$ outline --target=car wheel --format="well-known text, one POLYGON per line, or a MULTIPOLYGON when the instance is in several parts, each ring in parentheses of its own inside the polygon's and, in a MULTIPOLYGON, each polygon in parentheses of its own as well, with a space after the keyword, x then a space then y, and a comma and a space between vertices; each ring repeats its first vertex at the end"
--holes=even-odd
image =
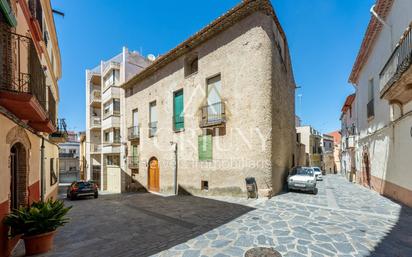
POLYGON ((98 193, 95 193, 94 196, 95 199, 98 198, 98 193))
POLYGON ((76 196, 72 194, 70 196, 70 200, 72 200, 72 201, 76 199, 76 196))
POLYGON ((313 194, 316 195, 317 195, 318 191, 318 189, 316 188, 313 189, 313 194))

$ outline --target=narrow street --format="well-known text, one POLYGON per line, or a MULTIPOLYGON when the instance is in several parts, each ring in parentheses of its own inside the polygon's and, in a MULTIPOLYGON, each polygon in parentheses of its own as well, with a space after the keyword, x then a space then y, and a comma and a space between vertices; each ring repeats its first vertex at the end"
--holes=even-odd
POLYGON ((67 201, 66 204, 74 206, 70 213, 71 222, 58 231, 55 241, 55 250, 43 256, 53 257, 74 256, 186 256, 242 256, 246 250, 258 246, 273 247, 285 256, 412 256, 412 210, 391 201, 370 190, 348 182, 342 177, 335 175, 327 175, 323 181, 318 182, 319 193, 315 195, 293 192, 280 195, 268 200, 251 200, 231 198, 220 198, 208 199, 190 196, 174 197, 163 197, 150 194, 138 194, 103 196, 98 199, 67 201))

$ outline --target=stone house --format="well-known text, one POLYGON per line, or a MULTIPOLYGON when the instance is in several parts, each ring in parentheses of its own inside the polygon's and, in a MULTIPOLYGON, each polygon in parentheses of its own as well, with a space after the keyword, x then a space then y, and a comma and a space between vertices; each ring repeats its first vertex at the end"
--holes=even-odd
POLYGON ((362 184, 382 194, 412 206, 412 175, 411 171, 412 161, 411 155, 412 143, 411 139, 412 133, 412 92, 411 88, 412 78, 411 56, 412 52, 412 3, 408 0, 377 0, 372 10, 371 18, 357 57, 350 75, 349 81, 355 86, 356 92, 355 100, 357 112, 356 119, 357 133, 356 138, 357 182, 362 184))
POLYGON ((334 153, 334 147, 335 145, 333 136, 327 134, 323 134, 322 137, 321 142, 323 159, 322 164, 322 170, 327 173, 332 174, 336 172, 337 168, 335 164, 334 153))
POLYGON ((306 159, 306 163, 304 166, 322 167, 323 158, 322 151, 322 147, 321 140, 322 142, 322 137, 321 133, 317 130, 310 126, 299 126, 301 127, 296 127, 296 131, 297 135, 300 139, 300 141, 305 147, 306 159))
POLYGON ((125 90, 125 122, 129 132, 122 136, 128 138, 127 149, 128 172, 134 184, 153 192, 172 193, 182 192, 193 194, 245 195, 245 178, 253 177, 257 184, 258 191, 261 196, 273 195, 281 191, 288 169, 294 165, 296 140, 294 102, 295 86, 286 37, 281 27, 270 2, 266 0, 248 0, 241 3, 180 44, 169 52, 160 57, 151 65, 122 86, 125 90))
POLYGON ((63 141, 65 137, 65 124, 63 120, 58 120, 59 87, 57 82, 61 75, 60 52, 58 44, 50 1, 20 0, 2 0, 0 6, 0 155, 0 256, 8 256, 20 238, 8 238, 8 228, 3 225, 2 220, 11 210, 20 206, 26 206, 41 199, 56 198, 58 189, 58 143, 63 141))

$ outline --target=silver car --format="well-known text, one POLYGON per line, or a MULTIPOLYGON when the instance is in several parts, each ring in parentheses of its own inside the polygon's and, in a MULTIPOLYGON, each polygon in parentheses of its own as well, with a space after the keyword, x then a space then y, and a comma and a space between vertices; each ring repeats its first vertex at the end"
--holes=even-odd
POLYGON ((317 194, 318 190, 316 187, 316 182, 317 182, 315 174, 313 170, 313 169, 306 167, 294 167, 290 172, 287 181, 289 190, 298 190, 303 191, 310 192, 314 194, 317 194))

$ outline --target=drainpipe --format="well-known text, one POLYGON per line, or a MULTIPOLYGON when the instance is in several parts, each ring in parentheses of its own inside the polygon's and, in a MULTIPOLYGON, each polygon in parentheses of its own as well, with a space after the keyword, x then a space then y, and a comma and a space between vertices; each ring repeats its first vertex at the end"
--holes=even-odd
POLYGON ((370 10, 371 14, 382 24, 388 28, 389 28, 391 37, 390 40, 391 40, 390 44, 391 42, 391 50, 393 50, 393 33, 392 26, 387 23, 376 13, 375 9, 375 5, 373 5, 370 10))
POLYGON ((45 178, 44 180, 45 174, 44 157, 44 148, 45 150, 44 142, 44 138, 42 137, 41 152, 40 166, 41 168, 41 176, 40 180, 41 186, 41 201, 44 201, 45 199, 44 193, 45 191, 45 183, 44 185, 45 178))
POLYGON ((172 141, 170 143, 173 147, 175 161, 174 166, 174 194, 177 195, 178 195, 178 191, 177 176, 178 161, 177 148, 177 143, 172 141))

